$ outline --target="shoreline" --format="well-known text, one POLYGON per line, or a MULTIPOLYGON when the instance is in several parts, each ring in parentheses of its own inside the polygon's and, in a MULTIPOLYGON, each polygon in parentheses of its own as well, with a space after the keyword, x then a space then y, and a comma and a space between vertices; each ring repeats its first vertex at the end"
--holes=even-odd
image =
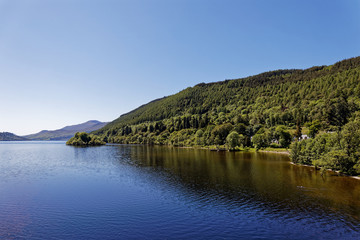
POLYGON ((258 152, 272 153, 281 154, 288 155, 289 157, 290 153, 289 151, 279 151, 265 150, 259 150, 258 152))
POLYGON ((238 150, 230 150, 222 148, 216 149, 217 148, 205 147, 197 147, 185 146, 181 147, 177 146, 172 146, 172 147, 188 149, 199 149, 212 151, 225 152, 256 152, 269 153, 282 154, 286 155, 290 155, 290 152, 286 150, 265 150, 267 149, 261 150, 256 150, 255 148, 251 148, 238 150))
MULTIPOLYGON (((256 152, 269 153, 286 155, 290 156, 290 152, 288 150, 280 149, 279 150, 273 149, 265 149, 256 151, 256 149, 255 148, 251 148, 239 150, 236 150, 230 151, 224 148, 217 148, 219 149, 208 147, 204 147, 184 146, 179 146, 159 145, 153 145, 156 146, 164 146, 177 148, 190 149, 196 149, 212 151, 223 152, 256 152)), ((328 171, 336 173, 341 176, 353 178, 359 180, 360 180, 360 176, 353 176, 344 174, 339 172, 340 171, 335 171, 331 169, 327 169, 326 171, 328 171)), ((292 165, 306 167, 310 167, 315 169, 315 165, 297 164, 291 161, 288 162, 292 165)), ((130 145, 128 144, 120 144, 108 143, 105 145, 130 145)), ((138 144, 141 145, 143 144, 138 144)))
POLYGON ((111 143, 106 143, 106 145, 133 145, 152 146, 161 146, 173 148, 189 149, 204 150, 222 152, 255 152, 272 153, 279 154, 290 155, 290 153, 287 149, 281 148, 277 149, 273 148, 268 148, 257 150, 254 148, 250 148, 231 150, 227 149, 224 147, 208 146, 180 146, 168 145, 148 144, 131 144, 111 143))
MULTIPOLYGON (((330 169, 326 169, 327 172, 331 172, 335 173, 339 176, 354 178, 355 179, 360 180, 360 176, 354 176, 344 174, 339 172, 341 171, 337 171, 330 169)), ((297 166, 306 167, 314 168, 316 170, 314 171, 318 171, 314 165, 298 164, 295 163, 291 161, 290 160, 290 164, 293 165, 297 166)))

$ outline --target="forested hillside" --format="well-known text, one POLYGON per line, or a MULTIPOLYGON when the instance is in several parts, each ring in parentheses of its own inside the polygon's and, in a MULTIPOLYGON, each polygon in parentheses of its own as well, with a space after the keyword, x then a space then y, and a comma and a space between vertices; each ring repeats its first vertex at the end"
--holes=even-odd
POLYGON ((253 146, 259 148, 268 146, 277 147, 288 147, 293 137, 299 138, 304 131, 313 137, 320 131, 335 131, 350 120, 360 116, 360 57, 338 62, 330 66, 313 67, 305 70, 280 70, 268 72, 245 78, 205 84, 201 83, 171 96, 155 100, 121 116, 103 128, 93 132, 103 138, 105 142, 124 143, 153 144, 163 144, 179 146, 193 146, 226 145, 231 148, 239 146, 253 146))

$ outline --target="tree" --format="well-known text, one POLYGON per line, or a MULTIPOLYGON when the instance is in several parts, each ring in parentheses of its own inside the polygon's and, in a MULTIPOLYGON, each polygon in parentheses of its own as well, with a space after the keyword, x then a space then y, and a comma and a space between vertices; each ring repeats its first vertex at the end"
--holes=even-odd
POLYGON ((294 134, 294 137, 297 139, 295 140, 300 140, 302 136, 302 128, 300 124, 300 121, 297 121, 296 130, 294 134))
POLYGON ((251 140, 256 149, 259 149, 267 147, 268 145, 267 139, 265 134, 264 133, 262 134, 255 134, 252 138, 252 140, 251 140))
POLYGON ((342 92, 341 94, 338 98, 332 99, 328 101, 327 110, 326 114, 327 114, 328 123, 334 126, 337 126, 339 130, 340 130, 342 126, 346 124, 351 113, 350 110, 349 105, 345 96, 342 92))
POLYGON ((341 133, 341 145, 349 157, 359 157, 356 155, 359 155, 360 153, 358 153, 360 145, 360 122, 354 121, 356 122, 350 122, 344 126, 344 127, 341 133))
POLYGON ((239 123, 234 126, 234 130, 240 134, 246 134, 246 125, 243 123, 239 123))
POLYGON ((204 136, 203 138, 204 133, 203 130, 199 129, 199 131, 198 129, 195 135, 195 139, 196 145, 203 145, 204 143, 204 136))
POLYGON ((310 138, 314 138, 317 133, 319 132, 320 128, 320 121, 318 120, 316 120, 312 122, 309 128, 309 136, 310 138))
POLYGON ((293 163, 298 163, 300 162, 301 154, 302 156, 301 149, 301 142, 297 142, 299 141, 295 142, 291 145, 290 158, 291 159, 293 163))
POLYGON ((226 138, 226 143, 231 151, 233 149, 236 147, 240 146, 242 143, 244 139, 243 135, 238 134, 236 131, 232 131, 226 138))
POLYGON ((351 175, 355 173, 354 165, 356 164, 354 160, 347 155, 344 151, 340 150, 333 150, 323 155, 319 162, 320 166, 327 169, 329 168, 331 169, 338 170, 343 173, 349 174, 351 175))
POLYGON ((89 135, 85 132, 81 132, 80 134, 79 132, 79 136, 82 141, 86 143, 88 143, 91 139, 89 135))
POLYGON ((224 123, 226 124, 219 125, 214 128, 211 133, 212 133, 213 136, 215 140, 216 145, 217 144, 223 144, 226 138, 229 133, 233 128, 233 126, 229 123, 224 123))
POLYGON ((291 143, 292 138, 290 133, 286 131, 285 131, 280 135, 279 142, 280 146, 284 148, 288 148, 291 143))
POLYGON ((291 134, 287 131, 285 126, 281 125, 280 125, 276 127, 274 134, 275 139, 278 141, 281 147, 285 148, 289 147, 290 144, 292 139, 291 134))

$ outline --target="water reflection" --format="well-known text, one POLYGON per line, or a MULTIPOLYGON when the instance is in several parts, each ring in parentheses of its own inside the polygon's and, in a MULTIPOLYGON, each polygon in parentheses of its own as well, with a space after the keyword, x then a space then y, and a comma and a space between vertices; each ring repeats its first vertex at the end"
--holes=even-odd
POLYGON ((76 148, 58 144, 20 143, 0 144, 0 239, 183 239, 309 239, 313 238, 334 239, 360 239, 359 215, 360 181, 349 178, 327 175, 324 179, 312 168, 290 165, 286 155, 263 153, 216 152, 199 150, 163 147, 117 145, 92 148, 76 148))
POLYGON ((194 197, 206 204, 222 205, 230 209, 235 207, 238 211, 243 207, 256 209, 270 214, 281 215, 286 219, 299 218, 298 220, 310 215, 321 222, 327 222, 336 219, 349 222, 354 230, 359 227, 360 211, 360 181, 352 178, 328 175, 323 177, 311 167, 306 167, 291 165, 286 155, 265 153, 217 152, 201 150, 161 147, 137 146, 117 146, 119 153, 123 159, 125 150, 127 159, 131 159, 132 164, 142 168, 150 167, 155 174, 167 173, 168 184, 175 188, 181 186, 181 191, 192 191, 187 195, 194 197))

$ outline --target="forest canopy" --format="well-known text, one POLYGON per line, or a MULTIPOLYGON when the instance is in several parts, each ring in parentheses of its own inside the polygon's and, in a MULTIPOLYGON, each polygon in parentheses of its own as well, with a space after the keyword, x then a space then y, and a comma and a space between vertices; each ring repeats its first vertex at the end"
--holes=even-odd
MULTIPOLYGON (((305 70, 280 70, 268 72, 245 78, 205 84, 203 83, 188 88, 174 95, 153 101, 121 116, 101 129, 93 132, 110 142, 171 144, 175 142, 181 144, 191 144, 189 143, 181 143, 179 134, 180 130, 184 136, 190 134, 193 138, 198 129, 202 129, 204 140, 203 145, 220 144, 225 143, 226 136, 233 130, 248 137, 254 136, 260 129, 261 134, 272 134, 277 126, 282 125, 286 129, 296 129, 297 124, 301 126, 316 124, 319 130, 334 131, 348 122, 350 118, 355 116, 359 113, 360 99, 360 57, 340 61, 330 66, 313 67, 305 70)), ((251 144, 247 141, 245 145, 251 144)))

